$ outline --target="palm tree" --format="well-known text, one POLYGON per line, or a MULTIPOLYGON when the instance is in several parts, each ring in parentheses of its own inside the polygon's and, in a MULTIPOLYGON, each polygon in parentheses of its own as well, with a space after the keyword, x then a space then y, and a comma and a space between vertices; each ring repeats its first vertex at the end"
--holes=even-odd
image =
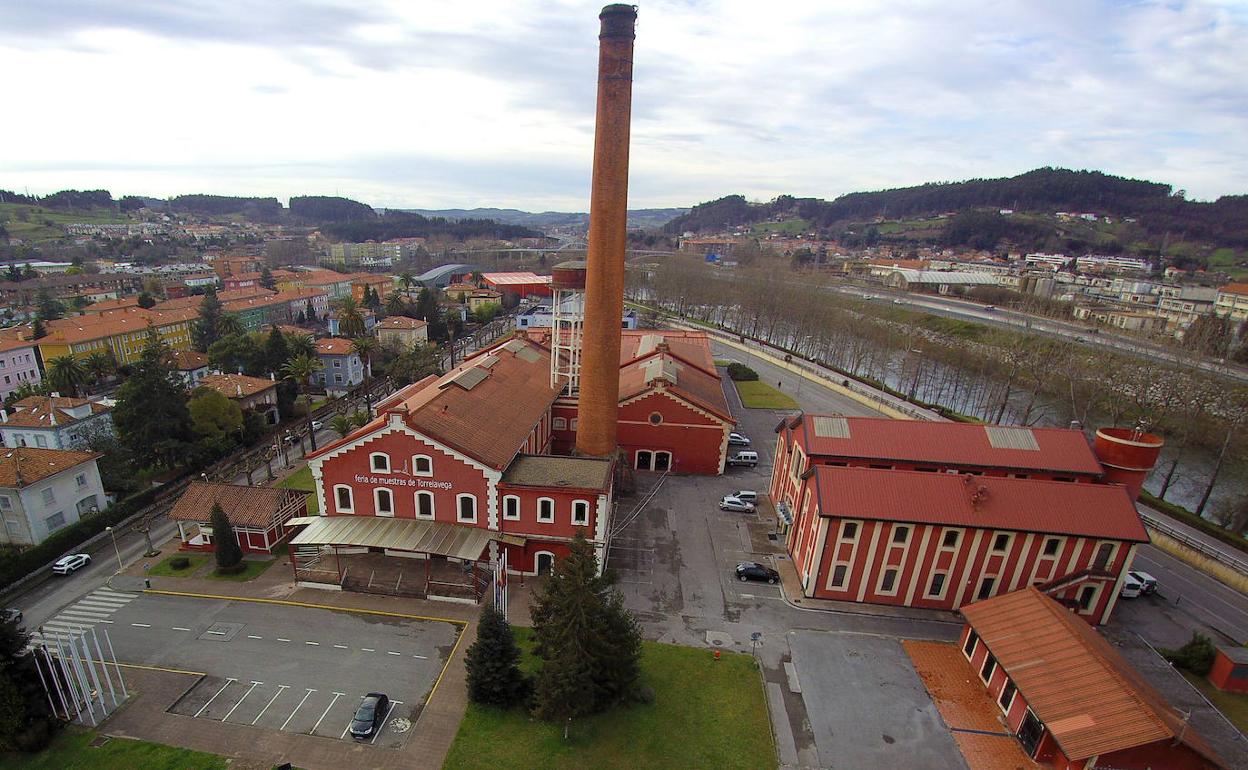
POLYGON ((83 364, 95 384, 115 373, 117 366, 115 359, 111 351, 97 351, 90 354, 83 360, 83 364))
POLYGON ((362 336, 365 331, 365 324, 364 319, 354 298, 349 296, 341 298, 338 305, 339 336, 352 338, 362 336))
POLYGON ((307 334, 288 333, 286 337, 287 347, 289 355, 288 359, 303 355, 315 357, 316 353, 316 346, 315 341, 311 335, 307 334))
POLYGON ((407 301, 399 292, 392 292, 386 297, 385 307, 386 313, 390 315, 400 315, 407 309, 407 301))
POLYGON ((216 331, 219 337, 231 336, 245 333, 245 328, 237 315, 233 313, 225 313, 221 315, 216 324, 216 331))
POLYGON ((77 397, 79 388, 88 381, 89 375, 85 366, 71 353, 64 356, 53 358, 48 361, 48 378, 52 385, 62 392, 66 392, 72 397, 77 397))
POLYGON ((340 413, 334 416, 330 422, 330 427, 342 437, 344 437, 354 429, 354 424, 350 416, 340 413))
POLYGON ((400 281, 404 287, 405 291, 409 291, 415 282, 415 278, 410 271, 405 271, 400 276, 400 281))
POLYGON ((480 288, 484 280, 483 272, 479 271, 473 271, 470 276, 471 282, 479 288, 480 288))
POLYGON ((352 349, 355 354, 361 358, 365 365, 365 376, 366 380, 371 378, 371 357, 378 347, 378 343, 375 337, 361 336, 352 340, 352 349))
MULTIPOLYGON (((307 401, 307 390, 312 378, 325 366, 315 355, 300 354, 289 359, 282 367, 282 372, 285 378, 293 380, 299 392, 307 401)), ((309 435, 312 452, 316 450, 315 430, 309 428, 309 435)), ((309 407, 309 417, 311 411, 309 407)))

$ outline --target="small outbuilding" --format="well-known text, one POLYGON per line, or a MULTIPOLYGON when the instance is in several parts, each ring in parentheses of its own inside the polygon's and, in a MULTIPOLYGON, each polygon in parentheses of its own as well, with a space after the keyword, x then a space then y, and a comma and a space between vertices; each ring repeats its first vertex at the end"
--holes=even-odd
POLYGON ((180 550, 215 551, 211 521, 213 505, 219 504, 230 521, 241 549, 245 552, 272 553, 274 546, 286 539, 289 519, 307 515, 306 493, 289 489, 199 482, 192 482, 171 510, 169 516, 176 524, 182 544, 180 550))

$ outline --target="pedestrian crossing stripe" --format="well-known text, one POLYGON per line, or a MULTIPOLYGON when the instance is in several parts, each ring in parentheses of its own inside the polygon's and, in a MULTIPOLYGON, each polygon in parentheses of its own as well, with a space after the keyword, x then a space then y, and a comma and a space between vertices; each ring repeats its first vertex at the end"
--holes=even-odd
POLYGON ((119 592, 100 586, 41 625, 38 629, 31 629, 31 642, 27 649, 35 648, 43 639, 40 630, 56 635, 72 634, 92 628, 101 623, 111 623, 109 617, 132 601, 138 595, 119 592))

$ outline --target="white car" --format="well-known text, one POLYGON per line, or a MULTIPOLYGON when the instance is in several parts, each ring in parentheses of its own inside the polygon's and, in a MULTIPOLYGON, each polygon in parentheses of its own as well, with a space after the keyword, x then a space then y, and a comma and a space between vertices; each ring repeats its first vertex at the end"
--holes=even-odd
POLYGON ((87 565, 90 561, 90 556, 87 554, 80 553, 65 556, 55 562, 51 570, 56 574, 67 575, 87 565))
POLYGON ((720 510, 731 511, 736 511, 750 513, 754 511, 755 507, 753 503, 742 500, 737 497, 729 495, 724 497, 721 501, 720 506, 720 510))
POLYGON ((735 497, 743 501, 756 504, 758 496, 757 492, 753 490, 740 490, 730 494, 729 497, 735 497))
POLYGON ((728 446, 751 446, 751 440, 742 434, 735 432, 730 432, 728 439, 728 446))
POLYGON ((1134 598, 1155 593, 1157 586, 1156 578, 1147 573, 1132 570, 1127 572, 1120 594, 1123 598, 1134 598))
POLYGON ((311 427, 313 431, 320 431, 324 426, 323 422, 319 420, 311 420, 311 427))

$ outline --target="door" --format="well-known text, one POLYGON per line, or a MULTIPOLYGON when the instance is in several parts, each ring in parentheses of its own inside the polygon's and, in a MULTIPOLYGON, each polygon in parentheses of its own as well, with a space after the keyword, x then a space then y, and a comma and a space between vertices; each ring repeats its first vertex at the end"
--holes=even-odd
POLYGON ((652 469, 652 453, 647 450, 638 450, 636 453, 636 469, 641 470, 648 471, 652 469))
POLYGON ((1034 758, 1044 733, 1044 725, 1035 716, 1029 708, 1026 712, 1017 734, 1024 749, 1028 755, 1034 758))
POLYGON ((654 453, 654 471, 665 471, 669 470, 671 461, 671 452, 659 451, 654 453))
POLYGON ((549 575, 553 569, 554 558, 553 554, 546 552, 539 552, 536 556, 536 571, 538 575, 549 575))

